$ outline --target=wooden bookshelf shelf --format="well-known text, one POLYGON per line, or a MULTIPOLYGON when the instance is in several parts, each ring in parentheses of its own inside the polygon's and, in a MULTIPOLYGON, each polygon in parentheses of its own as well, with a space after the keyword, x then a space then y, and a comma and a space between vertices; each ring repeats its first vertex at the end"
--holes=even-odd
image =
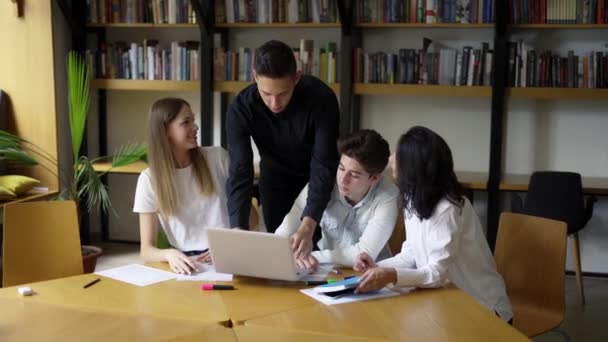
POLYGON ((483 172, 458 171, 455 171, 456 175, 461 186, 466 189, 475 190, 486 190, 487 186, 488 174, 483 172))
POLYGON ((509 28, 516 29, 608 29, 608 24, 512 24, 509 28))
POLYGON ((380 95, 403 96, 438 96, 461 97, 491 97, 491 87, 487 86, 456 86, 434 85, 400 84, 357 83, 354 83, 354 93, 358 95, 380 95))
POLYGON ((198 91, 200 87, 200 81, 180 81, 158 80, 139 80, 117 79, 95 79, 91 81, 92 87, 96 89, 121 90, 159 91, 198 91))
POLYGON ((59 193, 57 190, 50 190, 48 191, 38 192, 34 191, 21 195, 16 198, 10 200, 4 201, 0 201, 0 210, 2 210, 5 205, 14 203, 34 201, 44 200, 56 195, 59 193))
POLYGON ((585 99, 604 100, 608 99, 608 89, 596 88, 554 88, 532 87, 526 87, 524 88, 510 88, 508 92, 510 97, 517 98, 546 99, 585 99))
MULTIPOLYGON (((500 184, 500 190, 507 191, 521 191, 523 192, 528 191, 528 186, 531 175, 513 174, 506 174, 503 178, 500 184)), ((582 177, 583 191, 585 194, 608 195, 608 177, 582 177)))
POLYGON ((216 28, 340 28, 340 23, 220 23, 215 25, 216 28))
POLYGON ((86 27, 89 28, 198 28, 198 24, 189 24, 185 23, 175 24, 165 24, 143 23, 106 23, 104 24, 87 24, 86 27))
MULTIPOLYGON (((243 81, 214 81, 214 91, 222 92, 227 93, 237 93, 246 87, 251 84, 251 82, 243 81)), ((340 90, 340 84, 338 83, 327 84, 337 95, 340 90)))
MULTIPOLYGON (((133 174, 138 174, 148 167, 147 162, 139 161, 124 167, 120 167, 112 169, 108 172, 110 173, 133 174)), ((111 162, 98 162, 93 165, 95 171, 101 172, 105 172, 111 169, 111 162)))
POLYGON ((380 29, 387 28, 422 28, 463 29, 476 29, 493 28, 495 24, 464 24, 442 23, 433 24, 417 23, 359 23, 355 25, 360 28, 380 29))

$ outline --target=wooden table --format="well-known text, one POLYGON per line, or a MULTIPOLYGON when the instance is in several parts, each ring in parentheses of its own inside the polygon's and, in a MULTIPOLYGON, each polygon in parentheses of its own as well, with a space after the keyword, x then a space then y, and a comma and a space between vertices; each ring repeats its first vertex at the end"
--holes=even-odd
POLYGON ((20 341, 159 341, 163 340, 196 341, 212 340, 217 341, 236 341, 236 336, 232 330, 214 322, 202 324, 198 321, 186 320, 163 319, 147 316, 119 313, 101 312, 94 309, 66 307, 55 305, 39 303, 28 298, 0 298, 0 340, 4 342, 20 341))
MULTIPOLYGON (((75 332, 94 340, 98 336, 110 336, 129 340, 150 333, 144 328, 150 325, 184 327, 165 330, 168 335, 175 333, 177 340, 204 340, 210 336, 216 336, 215 340, 234 340, 255 341, 289 340, 302 341, 325 338, 341 341, 358 341, 363 339, 394 340, 511 341, 527 340, 527 338, 502 321, 462 291, 454 288, 416 291, 398 297, 331 306, 326 306, 299 292, 303 285, 244 277, 234 277, 235 291, 200 291, 200 282, 180 282, 172 280, 144 287, 139 287, 102 277, 102 281, 87 289, 81 287, 98 276, 89 274, 30 284, 36 293, 33 297, 20 298, 15 287, 0 289, 0 303, 3 312, 0 316, 0 340, 4 341, 6 336, 15 336, 14 340, 36 340, 37 332, 28 332, 24 322, 19 323, 19 313, 36 316, 38 320, 53 321, 56 316, 62 317, 56 325, 47 323, 46 332, 54 338, 62 339, 62 327, 78 326, 75 332), (112 335, 113 331, 128 326, 137 327, 125 330, 124 335, 112 335), (216 326, 234 327, 227 330, 216 326), (88 329, 97 329, 89 333, 88 329)), ((156 264, 163 269, 165 264, 156 264)))
POLYGON ((370 338, 409 341, 528 341, 528 338, 504 322, 462 291, 455 288, 417 290, 403 295, 382 300, 374 300, 341 305, 328 306, 317 304, 246 321, 245 326, 280 327, 284 329, 299 331, 313 331, 319 333, 334 334, 338 332, 342 335, 370 338))
MULTIPOLYGON (((60 305, 106 311, 137 314, 163 318, 190 320, 194 320, 212 323, 222 322, 226 324, 231 320, 225 312, 220 292, 202 292, 198 287, 196 282, 180 282, 173 280, 140 287, 103 277, 102 281, 84 290, 83 285, 98 277, 93 273, 65 278, 35 283, 30 285, 36 294, 31 297, 22 299, 31 302, 60 305)), ((0 290, 0 298, 14 298, 18 296, 16 287, 9 287, 0 290)))

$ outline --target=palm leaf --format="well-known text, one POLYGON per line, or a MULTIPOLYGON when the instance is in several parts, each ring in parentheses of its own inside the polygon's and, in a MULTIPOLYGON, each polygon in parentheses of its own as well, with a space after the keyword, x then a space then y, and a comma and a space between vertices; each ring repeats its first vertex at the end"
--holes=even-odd
POLYGON ((12 148, 0 148, 0 160, 5 160, 14 161, 22 164, 31 166, 38 165, 38 162, 34 159, 28 154, 24 151, 12 148))
POLYGON ((139 143, 132 143, 125 145, 121 146, 115 153, 112 160, 112 168, 124 166, 128 165, 141 160, 145 158, 147 150, 145 144, 139 143))
POLYGON ((26 140, 10 133, 6 131, 2 130, 0 130, 0 141, 9 141, 14 143, 17 145, 22 142, 26 142, 26 140))
POLYGON ((92 162, 87 157, 83 156, 79 158, 80 167, 76 173, 76 179, 78 186, 77 196, 86 202, 87 207, 89 211, 100 208, 105 212, 112 207, 106 185, 102 182, 99 174, 94 170, 92 162))
POLYGON ((89 67, 84 58, 77 53, 72 51, 68 54, 67 63, 68 80, 69 106, 69 120, 74 158, 74 160, 77 160, 84 133, 89 104, 89 67))

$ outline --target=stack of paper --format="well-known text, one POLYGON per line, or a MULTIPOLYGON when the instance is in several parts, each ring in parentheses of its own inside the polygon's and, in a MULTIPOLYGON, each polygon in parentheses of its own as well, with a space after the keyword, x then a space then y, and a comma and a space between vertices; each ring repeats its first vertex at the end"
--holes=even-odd
POLYGON ((173 273, 142 265, 136 264, 132 264, 99 272, 95 272, 95 274, 121 281, 138 286, 145 286, 168 280, 175 279, 176 275, 173 273))

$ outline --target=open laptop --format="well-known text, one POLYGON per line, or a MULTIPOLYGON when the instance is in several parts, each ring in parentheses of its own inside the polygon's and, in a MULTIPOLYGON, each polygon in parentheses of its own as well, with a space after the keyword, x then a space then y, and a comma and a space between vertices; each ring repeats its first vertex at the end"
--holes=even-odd
POLYGON ((216 272, 280 280, 295 281, 312 272, 307 269, 301 270, 297 268, 288 238, 269 233, 230 229, 207 229, 209 248, 216 272))

